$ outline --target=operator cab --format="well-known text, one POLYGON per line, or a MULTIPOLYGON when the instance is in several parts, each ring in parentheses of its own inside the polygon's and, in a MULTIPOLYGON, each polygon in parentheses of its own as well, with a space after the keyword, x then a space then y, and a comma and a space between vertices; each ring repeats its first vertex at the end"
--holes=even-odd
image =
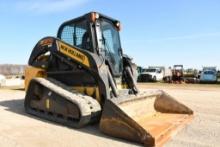
POLYGON ((71 45, 95 54, 99 54, 97 55, 102 56, 105 58, 106 63, 110 68, 111 73, 115 76, 121 76, 122 74, 123 65, 122 58, 122 52, 119 34, 120 28, 120 22, 111 18, 108 17, 100 14, 96 12, 91 12, 81 17, 66 22, 61 25, 58 31, 58 38, 71 45))

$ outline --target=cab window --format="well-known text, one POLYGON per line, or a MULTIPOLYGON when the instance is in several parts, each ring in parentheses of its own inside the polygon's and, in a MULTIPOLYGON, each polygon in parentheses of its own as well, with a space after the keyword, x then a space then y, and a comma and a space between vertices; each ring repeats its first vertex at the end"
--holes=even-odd
POLYGON ((91 50, 91 39, 89 34, 87 25, 86 21, 81 21, 79 22, 73 22, 71 25, 71 23, 63 27, 63 29, 61 33, 61 40, 62 40, 67 43, 74 46, 78 47, 82 49, 89 50, 91 50))

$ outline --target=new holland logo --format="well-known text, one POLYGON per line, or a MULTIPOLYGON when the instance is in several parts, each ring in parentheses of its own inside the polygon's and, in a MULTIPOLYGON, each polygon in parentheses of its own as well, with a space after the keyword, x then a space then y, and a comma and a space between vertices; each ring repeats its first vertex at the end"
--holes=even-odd
POLYGON ((61 42, 58 42, 58 44, 60 52, 70 57, 79 62, 88 67, 90 66, 89 62, 88 57, 76 49, 65 44, 61 42))

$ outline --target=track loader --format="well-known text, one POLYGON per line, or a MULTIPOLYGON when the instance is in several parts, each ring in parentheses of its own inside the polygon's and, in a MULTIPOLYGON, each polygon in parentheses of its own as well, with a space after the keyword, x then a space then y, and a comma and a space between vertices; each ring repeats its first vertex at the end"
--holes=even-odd
POLYGON ((145 146, 160 146, 172 136, 173 131, 187 123, 192 117, 193 111, 170 96, 166 93, 160 90, 156 91, 139 91, 137 87, 135 79, 136 73, 135 65, 128 56, 123 53, 119 37, 120 25, 119 21, 96 12, 91 12, 75 19, 63 23, 60 27, 58 31, 57 37, 46 37, 42 39, 37 43, 32 52, 29 59, 29 65, 25 72, 25 87, 26 91, 25 102, 25 109, 27 113, 74 128, 80 128, 89 124, 99 122, 100 131, 111 136, 116 137, 143 144, 145 146))

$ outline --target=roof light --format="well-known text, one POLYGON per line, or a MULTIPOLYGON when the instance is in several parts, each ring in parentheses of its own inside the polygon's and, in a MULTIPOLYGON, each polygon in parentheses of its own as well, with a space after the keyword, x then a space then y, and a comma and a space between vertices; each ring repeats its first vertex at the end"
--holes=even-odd
POLYGON ((91 18, 92 22, 95 22, 98 18, 99 20, 99 14, 95 12, 94 12, 92 13, 91 14, 91 18))
POLYGON ((117 21, 115 25, 116 25, 116 27, 118 30, 119 32, 121 29, 121 25, 119 21, 117 21))

